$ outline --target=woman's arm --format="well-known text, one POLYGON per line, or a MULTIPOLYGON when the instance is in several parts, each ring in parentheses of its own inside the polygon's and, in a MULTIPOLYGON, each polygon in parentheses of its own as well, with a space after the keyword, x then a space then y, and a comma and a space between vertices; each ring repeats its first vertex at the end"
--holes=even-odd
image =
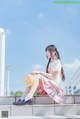
POLYGON ((59 72, 57 71, 52 71, 52 73, 50 73, 40 72, 40 74, 51 79, 55 79, 57 75, 59 72))
POLYGON ((57 71, 52 71, 52 73, 47 73, 40 71, 34 71, 30 74, 34 75, 35 74, 40 74, 50 79, 55 79, 57 75, 59 72, 57 71))

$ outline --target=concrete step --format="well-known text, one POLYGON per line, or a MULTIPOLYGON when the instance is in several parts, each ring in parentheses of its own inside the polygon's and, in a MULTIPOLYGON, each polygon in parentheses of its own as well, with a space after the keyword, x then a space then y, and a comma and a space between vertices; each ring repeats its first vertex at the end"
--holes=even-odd
POLYGON ((19 96, 17 97, 12 96, 4 97, 0 97, 0 117, 5 117, 5 116, 10 118, 8 119, 80 119, 80 95, 67 95, 65 96, 65 100, 64 104, 56 104, 50 97, 46 96, 35 96, 33 99, 33 103, 32 105, 16 106, 13 105, 13 102, 17 101, 20 97, 19 96))
POLYGON ((10 117, 7 119, 80 119, 80 116, 72 115, 60 116, 55 116, 48 115, 44 116, 32 116, 20 117, 16 116, 18 117, 10 117))
MULTIPOLYGON (((34 96, 33 99, 33 104, 55 104, 55 103, 50 97, 46 95, 47 96, 44 95, 42 96, 34 96)), ((65 104, 80 104, 80 95, 65 95, 64 105, 65 104)), ((11 105, 14 104, 12 103, 16 101, 21 97, 17 96, 18 97, 12 96, 8 96, 6 97, 5 95, 4 97, 0 97, 0 105, 11 105)))
POLYGON ((1 105, 0 108, 0 117, 3 115, 7 115, 12 117, 17 116, 43 116, 50 115, 54 116, 55 115, 59 116, 66 115, 64 116, 69 115, 76 115, 80 116, 80 104, 50 104, 52 105, 48 104, 43 105, 39 104, 41 105, 26 105, 22 106, 8 105, 1 105))

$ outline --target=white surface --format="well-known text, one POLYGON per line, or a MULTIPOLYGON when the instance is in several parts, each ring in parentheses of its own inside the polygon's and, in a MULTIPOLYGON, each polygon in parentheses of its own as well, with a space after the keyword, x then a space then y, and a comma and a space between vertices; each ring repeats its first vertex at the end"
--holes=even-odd
POLYGON ((0 96, 4 96, 4 75, 5 61, 5 33, 3 29, 1 27, 0 29, 0 96))

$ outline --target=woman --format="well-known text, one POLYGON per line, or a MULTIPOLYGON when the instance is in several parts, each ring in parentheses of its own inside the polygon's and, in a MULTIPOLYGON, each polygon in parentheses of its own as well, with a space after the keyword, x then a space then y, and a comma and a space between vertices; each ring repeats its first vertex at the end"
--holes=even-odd
POLYGON ((65 79, 63 68, 61 62, 60 56, 58 50, 57 52, 57 48, 53 45, 48 45, 50 46, 47 46, 45 50, 46 52, 46 56, 49 60, 46 68, 46 73, 41 71, 35 71, 31 73, 31 76, 34 76, 35 80, 33 84, 30 86, 28 86, 25 92, 25 94, 23 94, 21 98, 16 102, 12 103, 15 105, 20 105, 29 104, 27 103, 31 102, 31 100, 33 96, 34 93, 38 87, 39 85, 43 90, 44 88, 44 90, 49 96, 50 97, 57 103, 63 103, 64 99, 63 86, 63 82, 65 79))

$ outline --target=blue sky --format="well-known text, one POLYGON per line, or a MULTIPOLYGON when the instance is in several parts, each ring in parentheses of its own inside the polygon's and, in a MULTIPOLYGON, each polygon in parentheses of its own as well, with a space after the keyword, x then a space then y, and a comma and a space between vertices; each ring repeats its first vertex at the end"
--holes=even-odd
MULTIPOLYGON (((54 5, 53 0, 0 0, 0 27, 5 29, 6 35, 6 57, 5 61, 6 65, 9 64, 11 65, 10 74, 10 89, 11 91, 24 90, 26 86, 23 79, 26 74, 30 73, 34 70, 40 70, 45 71, 45 66, 46 68, 47 61, 45 53, 45 47, 50 44, 54 44, 57 48, 60 53, 65 72, 66 76, 66 83, 69 82, 69 81, 76 70, 80 63, 80 4, 55 4, 54 5)), ((5 90, 6 92, 7 82, 7 71, 5 67, 5 90)))

